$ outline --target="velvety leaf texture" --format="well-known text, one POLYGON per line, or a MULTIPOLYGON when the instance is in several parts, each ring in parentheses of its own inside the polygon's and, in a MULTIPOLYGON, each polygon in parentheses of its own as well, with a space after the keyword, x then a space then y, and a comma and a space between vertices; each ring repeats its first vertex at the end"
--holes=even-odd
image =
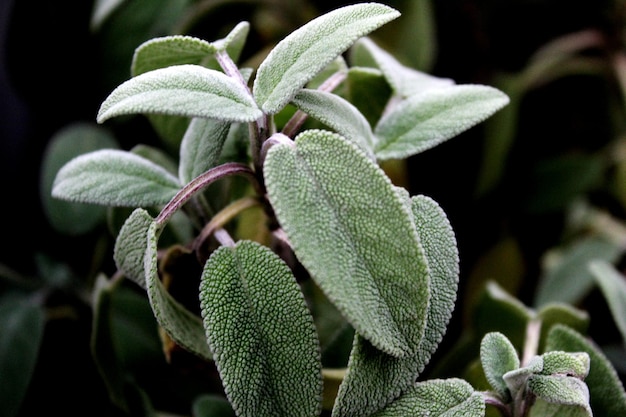
POLYGON ((200 290, 202 315, 207 339, 211 347, 226 393, 238 416, 316 416, 321 410, 322 379, 319 346, 313 321, 299 287, 287 265, 268 248, 251 241, 240 241, 233 247, 222 246, 211 255, 203 272, 200 290))
POLYGON ((372 415, 371 417, 403 417, 407 416, 420 417, 454 417, 458 416, 469 417, 483 417, 485 413, 485 404, 480 393, 475 392, 470 384, 460 379, 452 378, 450 379, 435 379, 418 383, 383 410, 372 415))
POLYGON ((381 350, 398 357, 416 354, 423 336, 429 295, 429 276, 424 253, 410 212, 383 171, 353 144, 331 132, 309 130, 296 137, 295 145, 279 144, 271 147, 266 158, 264 171, 269 198, 277 217, 293 246, 296 255, 322 289, 360 334, 381 350))
POLYGON ((186 184, 202 173, 217 165, 222 149, 230 128, 230 123, 212 119, 194 118, 191 121, 182 140, 180 148, 180 154, 179 177, 181 182, 186 184))
POLYGON ((303 89, 296 95, 292 101, 294 105, 303 111, 332 128, 341 135, 357 144, 365 153, 373 155, 373 134, 369 123, 356 107, 346 100, 337 95, 331 93, 315 90, 303 89))
POLYGON ((425 196, 416 196, 410 199, 404 190, 398 189, 411 207, 416 227, 425 252, 430 274, 431 296, 428 308, 425 332, 417 354, 402 358, 396 358, 377 349, 360 336, 356 335, 348 366, 348 371, 340 388, 333 412, 333 417, 368 415, 381 409, 412 385, 429 361, 443 337, 455 303, 459 272, 458 255, 455 236, 444 212, 435 201, 425 196))
POLYGON ((402 102, 380 120, 374 131, 379 140, 375 147, 375 154, 380 160, 405 158, 431 148, 455 136, 481 122, 506 105, 509 101, 508 97, 500 91, 492 87, 480 85, 455 85, 450 87, 429 89, 423 93, 412 96, 402 102))
POLYGON ((190 64, 200 64, 204 61, 213 56, 217 49, 214 45, 204 40, 190 36, 176 35, 163 37, 154 38, 143 43, 135 50, 131 65, 131 73, 133 77, 156 69, 168 67, 173 65, 190 64))
POLYGON ((127 277, 143 288, 147 288, 145 279, 144 264, 144 258, 148 245, 148 231, 154 220, 144 209, 139 208, 134 210, 124 223, 115 241, 114 252, 113 256, 117 267, 127 277))
POLYGON ((510 392, 502 376, 508 372, 517 369, 520 365, 519 357, 515 349, 509 340, 502 334, 498 332, 490 332, 483 337, 480 348, 480 357, 482 366, 487 380, 493 389, 506 401, 510 400, 510 392))
POLYGON ((164 114, 191 117, 203 117, 235 122, 250 122, 262 116, 262 112, 258 108, 245 87, 223 73, 197 65, 185 64, 158 69, 141 74, 126 81, 117 87, 103 102, 98 113, 97 119, 99 124, 112 117, 128 114, 164 114))
POLYGON ((108 206, 143 207, 167 203, 176 193, 181 188, 177 178, 161 167, 144 158, 122 150, 105 149, 81 155, 73 159, 61 168, 57 174, 52 189, 52 196, 72 201, 100 204, 108 206))
POLYGON ((212 355, 205 337, 204 330, 201 319, 187 309, 169 294, 159 278, 158 272, 157 243, 160 230, 157 222, 152 222, 147 233, 147 246, 144 259, 145 280, 147 285, 147 291, 150 304, 158 323, 163 329, 177 344, 203 358, 212 361, 212 355))
POLYGON ((253 86, 254 97, 264 111, 271 114, 276 113, 293 98, 296 93, 321 70, 334 59, 349 48, 356 40, 399 16, 399 12, 385 5, 374 3, 361 3, 336 9, 309 22, 289 35, 276 45, 259 67, 253 86))
POLYGON ((532 375, 528 381, 528 390, 547 402, 559 404, 572 407, 579 407, 587 411, 587 415, 591 417, 592 413, 589 404, 589 391, 587 385, 581 380, 574 377, 559 375, 532 375))

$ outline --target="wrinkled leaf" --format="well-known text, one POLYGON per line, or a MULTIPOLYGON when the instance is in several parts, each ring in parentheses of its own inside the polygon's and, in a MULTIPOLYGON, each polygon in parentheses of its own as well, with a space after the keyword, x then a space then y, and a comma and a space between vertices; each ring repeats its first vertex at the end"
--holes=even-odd
POLYGON ((481 394, 475 391, 469 383, 460 379, 452 378, 450 379, 435 379, 417 383, 409 390, 383 410, 372 415, 372 417, 403 417, 408 416, 451 417, 455 416, 472 417, 483 417, 485 413, 485 404, 481 394))
POLYGON ((134 53, 131 66, 131 73, 133 77, 156 69, 169 67, 174 65, 191 64, 201 65, 213 57, 217 49, 215 45, 206 41, 192 36, 175 35, 150 39, 139 46, 134 53))
POLYGON ((574 377, 559 375, 532 375, 528 381, 528 390, 543 400, 551 403, 574 407, 579 407, 586 411, 589 417, 593 416, 589 403, 589 391, 587 385, 581 380, 574 377))
POLYGON ((519 358, 515 349, 509 340, 502 334, 498 332, 492 332, 485 335, 481 341, 480 352, 480 358, 485 375, 492 388, 507 402, 511 399, 509 390, 503 378, 504 374, 518 368, 520 364, 519 358))
POLYGON ((352 61, 357 65, 365 65, 369 61, 382 71, 387 81, 392 88, 396 95, 405 98, 425 91, 432 88, 438 88, 450 86, 455 84, 453 80, 446 78, 439 78, 408 67, 404 65, 388 52, 379 47, 372 39, 365 37, 357 41, 351 51, 352 61))
POLYGON ((599 287, 604 295, 618 329, 621 333, 623 341, 626 343, 626 277, 617 271, 613 265, 605 261, 597 260, 589 263, 589 269, 594 276, 599 287))
POLYGON ((596 416, 617 416, 626 415, 626 394, 624 387, 615 370, 604 354, 584 337, 570 328, 562 325, 555 325, 549 335, 545 348, 550 351, 562 350, 568 352, 586 352, 590 358, 590 369, 585 381, 589 389, 591 407, 596 416))
POLYGON ((543 354, 543 368, 540 373, 541 375, 564 374, 581 379, 583 379, 588 375, 590 363, 589 355, 585 352, 573 352, 573 353, 561 351, 551 351, 543 354))
POLYGON ((186 64, 157 69, 134 77, 119 85, 103 102, 97 116, 97 121, 101 123, 112 117, 128 114, 164 114, 191 117, 203 117, 238 122, 251 122, 263 115, 244 86, 221 72, 196 65, 186 64))
POLYGON ((125 277, 130 279, 142 288, 147 289, 145 278, 144 259, 148 246, 148 231, 154 220, 144 209, 139 208, 134 210, 124 223, 116 239, 113 256, 118 269, 124 273, 125 277))
POLYGON ((253 88, 254 96, 261 109, 270 114, 277 113, 297 92, 321 70, 339 55, 348 49, 356 40, 399 16, 399 12, 385 5, 374 3, 361 3, 336 9, 313 20, 293 32, 276 45, 259 67, 253 88))
POLYGON ((289 415, 316 416, 321 408, 322 379, 319 346, 313 321, 299 287, 288 266, 268 248, 251 241, 240 241, 233 247, 222 246, 213 253, 205 265, 200 288, 201 309, 206 335, 228 397, 238 416, 251 416, 289 415))
POLYGON ((212 119, 193 118, 190 123, 183 138, 180 149, 179 178, 181 182, 186 184, 202 173, 214 167, 218 164, 222 149, 230 128, 230 123, 212 119))
POLYGON ((505 94, 492 87, 480 85, 456 85, 450 87, 430 89, 421 94, 415 95, 410 97, 398 105, 380 120, 374 131, 379 140, 375 147, 375 154, 380 160, 405 158, 431 148, 453 137, 483 121, 507 104, 509 100, 505 94))
POLYGON ((347 318, 357 331, 381 350, 398 357, 416 354, 422 339, 430 289, 426 260, 410 212, 383 171, 355 146, 337 135, 329 132, 310 130, 298 135, 295 145, 279 144, 270 148, 265 161, 265 176, 269 199, 281 224, 293 246, 296 255, 328 297, 347 318))
POLYGON ((12 417, 17 415, 31 379, 34 370, 43 336, 45 321, 45 312, 41 306, 20 296, 15 297, 7 293, 0 301, 0 354, 0 416, 12 417))
POLYGON ((52 190, 52 196, 67 200, 111 206, 132 207, 157 205, 166 203, 181 189, 178 180, 163 168, 146 159, 126 151, 105 149, 81 155, 73 159, 61 168, 56 176, 52 190))
POLYGON ((357 144, 366 154, 371 154, 374 141, 372 130, 368 122, 355 106, 346 100, 337 95, 321 91, 306 89, 299 91, 292 101, 294 105, 303 111, 332 128, 341 135, 357 144))

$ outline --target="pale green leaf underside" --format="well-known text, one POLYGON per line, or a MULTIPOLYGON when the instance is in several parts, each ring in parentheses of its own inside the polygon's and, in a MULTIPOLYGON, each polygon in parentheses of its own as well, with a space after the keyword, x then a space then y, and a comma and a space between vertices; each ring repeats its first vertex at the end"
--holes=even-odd
POLYGON ((506 401, 510 400, 510 392, 503 378, 504 374, 519 368, 520 364, 519 358, 515 349, 509 340, 502 333, 496 332, 490 332, 483 337, 480 347, 480 358, 483 370, 488 381, 492 388, 506 401))
POLYGON ((371 417, 403 417, 407 416, 452 417, 460 416, 467 417, 483 417, 485 413, 485 404, 481 394, 475 391, 469 383, 460 379, 452 378, 450 379, 435 379, 417 383, 409 390, 383 410, 372 415, 371 417))
POLYGON ((574 406, 579 407, 587 411, 587 415, 591 417, 592 415, 589 403, 589 391, 587 385, 580 379, 573 377, 561 375, 532 375, 528 381, 528 390, 547 402, 569 406, 574 406))
POLYGON ((507 104, 509 100, 505 94, 492 87, 480 85, 456 85, 448 87, 429 89, 423 93, 412 96, 402 102, 380 120, 374 131, 379 140, 375 147, 375 155, 380 160, 405 158, 424 151, 452 138, 486 119, 507 104))
POLYGON ((367 37, 358 40, 355 44, 351 52, 353 56, 357 59, 356 65, 359 65, 359 55, 367 55, 367 59, 371 60, 382 72, 395 94, 401 97, 406 98, 425 91, 432 88, 438 88, 450 86, 455 84, 453 80, 446 78, 439 78, 411 68, 406 66, 401 63, 393 56, 375 44, 373 40, 367 37))
POLYGON ((381 350, 398 357, 415 354, 419 347, 423 335, 429 294, 429 277, 424 253, 408 209, 383 171, 353 144, 336 134, 317 130, 309 130, 298 136, 294 146, 282 144, 270 148, 265 163, 265 177, 270 201, 281 224, 292 244, 296 255, 328 297, 346 317, 359 333, 381 350))
POLYGON ((349 48, 356 40, 399 16, 399 12, 385 5, 374 3, 361 3, 340 8, 312 20, 286 37, 274 47, 259 67, 253 88, 254 96, 261 109, 270 114, 276 113, 293 98, 296 93, 321 70, 334 59, 349 48))
POLYGON ((330 127, 341 135, 357 144, 366 154, 372 154, 372 150, 374 141, 372 130, 368 122, 355 106, 346 100, 337 95, 331 93, 315 90, 307 89, 303 89, 297 93, 292 102, 296 107, 330 127))
POLYGON ((626 281, 624 276, 616 270, 614 266, 606 261, 596 260, 589 263, 589 268, 596 280, 606 300, 618 329, 621 333, 622 339, 626 344, 626 281))
POLYGON ((141 74, 126 81, 117 87, 102 103, 97 118, 99 123, 116 116, 131 114, 163 114, 190 117, 203 117, 235 122, 251 122, 263 115, 244 86, 221 72, 196 65, 186 64, 162 68, 141 74))
POLYGON ((148 298, 152 309, 158 323, 169 336, 179 345, 193 353, 207 360, 212 360, 212 355, 205 337, 204 329, 200 317, 192 313, 169 294, 159 278, 158 271, 157 248, 158 236, 161 230, 156 222, 151 222, 146 237, 147 242, 144 263, 145 280, 147 287, 148 298))
POLYGON ((161 167, 146 159, 132 153, 119 150, 105 149, 81 155, 71 160, 58 172, 53 185, 52 196, 72 201, 99 204, 108 206, 143 207, 167 203, 181 188, 177 178, 161 167))
POLYGON ((425 196, 415 196, 409 200, 408 195, 404 190, 414 218, 414 222, 424 249, 430 273, 430 284, 431 292, 424 335, 418 353, 404 358, 396 358, 377 349, 359 335, 356 336, 348 367, 348 371, 340 388, 333 412, 334 417, 369 415, 381 409, 411 386, 429 361, 443 337, 454 307, 458 282, 459 264, 456 240, 446 215, 435 201, 425 196))
POLYGON ((233 247, 222 246, 211 255, 204 268, 200 290, 202 315, 207 337, 227 395, 238 416, 314 416, 319 413, 321 406, 322 383, 320 353, 314 323, 298 285, 287 265, 268 248, 251 241, 240 241, 233 247))
POLYGON ((179 178, 182 183, 186 184, 202 173, 214 167, 218 164, 222 149, 230 128, 230 123, 213 119, 193 118, 190 123, 181 142, 180 152, 179 178))
POLYGON ((145 278, 144 263, 144 259, 148 244, 148 231, 154 220, 144 209, 139 208, 134 210, 124 223, 115 241, 114 252, 113 256, 117 267, 127 277, 143 288, 147 289, 145 278))
POLYGON ((133 77, 156 69, 163 68, 175 65, 188 64, 197 64, 199 65, 213 57, 217 49, 214 45, 204 40, 192 36, 176 35, 150 39, 139 46, 134 53, 131 65, 131 73, 133 77))

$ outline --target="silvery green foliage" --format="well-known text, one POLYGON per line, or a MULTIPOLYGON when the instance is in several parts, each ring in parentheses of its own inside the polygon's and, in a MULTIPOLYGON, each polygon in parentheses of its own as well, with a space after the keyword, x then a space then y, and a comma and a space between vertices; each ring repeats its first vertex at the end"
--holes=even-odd
POLYGON ((483 416, 487 398, 515 401, 520 392, 530 393, 548 407, 565 405, 588 411, 589 396, 582 381, 589 367, 587 353, 546 353, 520 368, 515 351, 502 335, 490 334, 484 341, 480 356, 495 394, 489 398, 460 378, 416 382, 443 338, 454 307, 458 287, 459 261, 455 235, 443 209, 428 196, 413 196, 393 184, 378 162, 407 157, 429 149, 483 121, 508 103, 508 98, 494 87, 457 84, 406 67, 365 36, 400 15, 396 10, 375 2, 346 6, 314 19, 276 44, 255 72, 236 66, 250 26, 242 21, 225 38, 212 42, 181 35, 153 39, 138 47, 132 60, 132 78, 117 87, 102 104, 97 118, 100 124, 115 116, 143 113, 157 129, 180 135, 179 165, 173 169, 161 158, 147 158, 145 153, 108 150, 81 155, 60 169, 52 193, 58 198, 114 206, 135 207, 117 236, 113 258, 122 274, 144 288, 159 326, 179 345, 202 358, 216 363, 229 401, 237 416, 319 416, 322 406, 322 362, 314 320, 297 280, 309 278, 355 331, 352 352, 332 410, 333 416, 483 416), (174 298, 160 278, 160 236, 176 215, 185 215, 197 228, 197 237, 182 242, 204 265, 198 299, 200 316, 174 298), (254 203, 262 206, 270 219, 267 231, 279 243, 272 247, 240 237, 226 226, 229 220, 254 203), (242 193, 233 193, 231 199, 211 201, 207 186, 232 175, 243 175, 251 185, 242 193), (380 110, 362 112, 369 104, 353 100, 381 90, 391 94, 380 110), (300 110, 283 126, 277 126, 278 115, 290 104, 300 110), (307 116, 321 123, 325 128, 300 131, 307 116), (287 260, 301 264, 306 272, 296 278, 287 260), (208 236, 215 238, 219 248, 204 253, 208 236), (352 67, 341 57, 349 48, 352 67), (335 87, 350 82, 349 94, 335 87), (242 156, 236 149, 243 144, 248 153, 242 156))

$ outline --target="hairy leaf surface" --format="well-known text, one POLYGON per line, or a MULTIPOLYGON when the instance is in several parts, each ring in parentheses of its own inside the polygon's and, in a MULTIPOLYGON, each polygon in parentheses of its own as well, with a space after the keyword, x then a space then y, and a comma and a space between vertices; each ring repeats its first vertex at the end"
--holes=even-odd
POLYGON ((258 108, 245 87, 224 73, 197 65, 185 64, 158 69, 141 74, 126 81, 117 87, 103 102, 98 113, 97 121, 101 123, 112 117, 128 114, 164 114, 191 117, 203 117, 235 122, 250 122, 262 116, 262 112, 258 108))
POLYGON ((296 93, 321 70, 334 59, 349 48, 356 40, 399 16, 399 12, 387 6, 376 3, 361 3, 336 9, 309 22, 289 35, 276 45, 259 67, 253 88, 254 96, 261 109, 270 114, 276 113, 293 98, 296 93))
POLYGON ((52 190, 52 196, 78 202, 99 204, 109 206, 131 207, 148 206, 167 203, 181 187, 176 177, 163 168, 144 158, 126 151, 105 149, 84 154, 73 159, 60 169, 55 179, 52 190))
POLYGON ((421 94, 413 95, 402 102, 380 120, 374 131, 379 140, 375 147, 375 154, 380 160, 405 158, 431 148, 453 137, 483 121, 508 103, 508 97, 500 91, 492 87, 480 85, 455 85, 450 87, 430 89, 421 94))
POLYGON ((435 201, 425 196, 416 196, 410 199, 404 189, 396 189, 411 207, 414 218, 415 226, 424 249, 430 273, 431 296, 429 301, 425 332, 417 354, 404 358, 396 358, 377 349, 360 336, 356 335, 348 366, 348 371, 340 388, 333 413, 334 417, 368 415, 381 409, 412 385, 429 361, 442 339, 453 310, 458 286, 459 262, 455 236, 444 212, 435 201))
POLYGON ((379 349, 399 358, 417 353, 423 335, 429 295, 429 279, 424 250, 420 244, 410 211, 382 170, 353 144, 336 134, 317 130, 309 130, 296 137, 295 145, 279 144, 270 148, 265 163, 265 176, 269 199, 273 206, 278 220, 289 238, 297 256, 329 298, 347 318, 359 333, 369 340, 379 349))
POLYGON ((480 393, 476 392, 469 383, 460 379, 452 378, 450 379, 435 379, 417 383, 399 398, 383 410, 372 415, 371 417, 402 417, 409 416, 450 417, 454 416, 475 417, 483 417, 485 412, 485 404, 480 393))
POLYGON ((519 368, 520 364, 519 358, 515 349, 511 343, 502 333, 496 332, 490 332, 483 337, 480 347, 480 358, 483 370, 488 381, 492 388, 506 401, 510 401, 511 398, 509 390, 503 378, 504 374, 519 368))
POLYGON ((240 241, 233 247, 222 246, 213 253, 207 262, 202 277, 200 291, 202 315, 207 339, 210 345, 228 397, 238 416, 316 416, 321 408, 322 379, 319 346, 313 321, 297 282, 287 265, 268 248, 251 241, 240 241))
POLYGON ((228 135, 230 123, 213 119, 193 118, 183 137, 180 148, 179 178, 181 182, 186 184, 202 173, 216 166, 219 160, 223 146, 228 135))
POLYGON ((145 209, 138 208, 134 210, 124 223, 116 239, 113 256, 118 269, 123 272, 125 276, 143 288, 147 290, 144 267, 144 259, 148 246, 148 231, 154 220, 145 209))

